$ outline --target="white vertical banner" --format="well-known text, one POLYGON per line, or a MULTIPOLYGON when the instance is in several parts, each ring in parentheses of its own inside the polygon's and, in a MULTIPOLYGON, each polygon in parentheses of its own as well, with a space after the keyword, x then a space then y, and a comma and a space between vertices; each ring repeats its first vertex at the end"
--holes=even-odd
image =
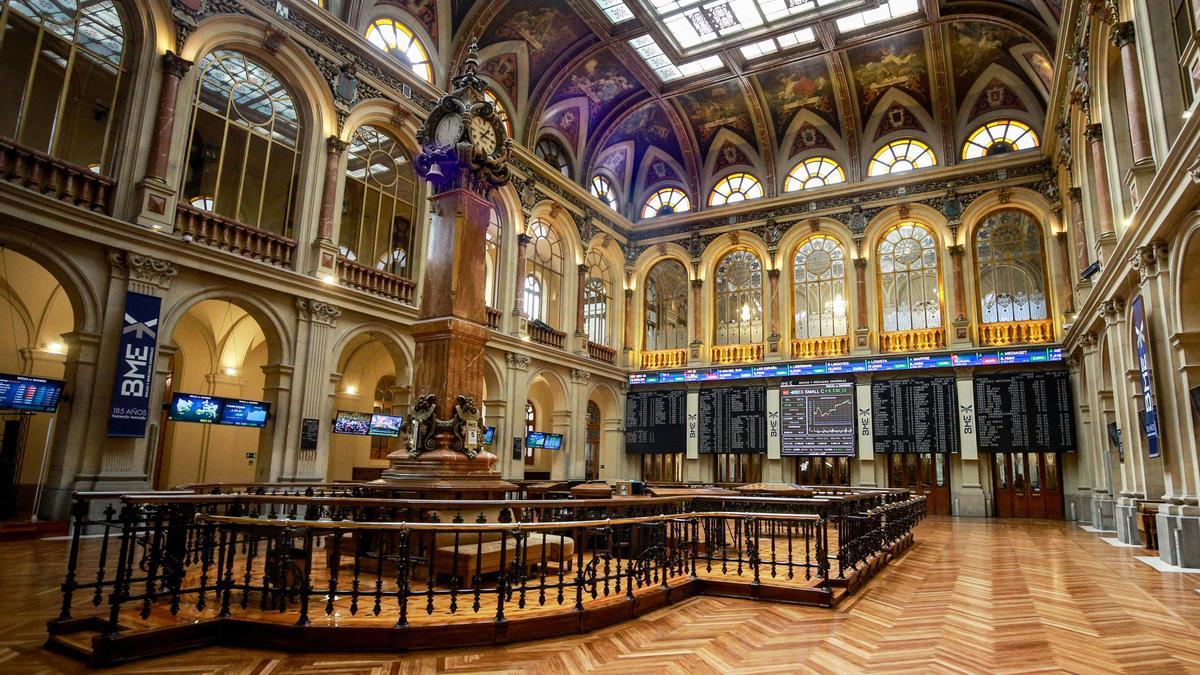
POLYGON ((780 399, 780 392, 778 384, 766 388, 767 437, 767 444, 766 451, 768 460, 776 460, 781 459, 780 399))
POLYGON ((688 390, 686 397, 686 459, 699 459, 699 389, 688 390))
POLYGON ((874 460, 872 411, 871 404, 871 382, 860 382, 856 384, 856 430, 858 454, 858 459, 872 461, 874 460))
POLYGON ((973 377, 963 378, 959 377, 956 381, 959 417, 960 453, 960 458, 964 460, 978 460, 977 425, 973 377))

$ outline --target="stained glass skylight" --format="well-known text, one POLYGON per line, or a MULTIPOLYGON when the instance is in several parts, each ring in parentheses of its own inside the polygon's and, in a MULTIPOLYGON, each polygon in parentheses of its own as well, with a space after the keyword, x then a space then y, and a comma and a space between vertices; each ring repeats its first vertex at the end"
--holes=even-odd
MULTIPOLYGON (((799 20, 814 21, 831 13, 840 13, 867 5, 866 0, 641 0, 650 14, 656 18, 677 49, 683 53, 741 41, 799 20)), ((786 48, 776 44, 776 49, 786 48)), ((595 0, 603 3, 609 0, 595 0)))
POLYGON ((917 13, 919 9, 918 0, 885 0, 879 7, 838 19, 836 23, 839 32, 843 33, 850 32, 883 22, 917 13))
POLYGON ((627 20, 633 18, 633 14, 626 3, 622 0, 593 0, 597 6, 612 23, 616 24, 627 20))
POLYGON ((714 70, 722 66, 722 62, 718 56, 713 55, 693 60, 677 65, 667 56, 654 38, 648 34, 628 41, 639 55, 663 82, 689 77, 714 70))
POLYGON ((750 60, 771 54, 780 51, 784 51, 801 44, 813 43, 816 38, 813 30, 806 27, 786 34, 745 45, 740 48, 743 57, 750 60))

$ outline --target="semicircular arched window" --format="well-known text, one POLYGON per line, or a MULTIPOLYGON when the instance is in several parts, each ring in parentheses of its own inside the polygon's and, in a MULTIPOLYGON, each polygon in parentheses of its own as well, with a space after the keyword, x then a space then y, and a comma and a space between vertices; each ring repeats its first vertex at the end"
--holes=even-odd
POLYGON ((120 142, 119 129, 130 78, 123 11, 112 0, 36 2, 12 0, 0 5, 0 77, 8 94, 0 99, 0 136, 101 174, 113 174, 114 147, 120 142))
POLYGON ((570 163, 566 152, 558 141, 548 136, 543 136, 539 141, 535 147, 535 155, 545 161, 553 168, 570 179, 571 173, 570 163))
POLYGON ((393 19, 381 16, 370 23, 365 32, 366 41, 398 60, 425 81, 432 81, 433 75, 428 52, 408 26, 393 19))
POLYGON ((198 209, 210 204, 208 210, 247 225, 290 237, 295 217, 295 193, 297 189, 302 148, 301 135, 302 124, 294 98, 283 83, 273 72, 240 51, 220 49, 207 54, 200 62, 191 133, 189 137, 182 193, 187 202, 198 209))
POLYGON ((647 199, 643 207, 641 217, 645 219, 691 211, 690 201, 685 193, 678 188, 670 187, 658 190, 647 199))
POLYGON ((1039 147, 1038 135, 1027 124, 1014 120, 999 120, 985 124, 972 133, 963 147, 962 159, 972 159, 1039 147))
POLYGON ((870 162, 868 169, 868 176, 873 177, 906 172, 915 169, 930 167, 937 164, 936 156, 928 145, 916 139, 902 139, 887 144, 877 151, 870 162))
POLYGON ((489 211, 489 221, 485 236, 485 302, 487 306, 496 309, 498 302, 501 261, 501 251, 503 227, 497 205, 491 204, 489 211))
POLYGON ((795 337, 801 339, 847 335, 847 315, 845 254, 839 242, 831 236, 816 233, 800 243, 793 257, 793 316, 795 337))
POLYGON ((759 343, 763 341, 763 309, 762 302, 763 272, 761 259, 751 250, 737 249, 726 254, 717 265, 715 271, 715 312, 716 316, 715 345, 727 345, 759 343))
POLYGON ((395 275, 409 276, 408 253, 411 243, 416 187, 411 161, 399 142, 390 133, 376 126, 364 125, 354 131, 347 150, 347 165, 338 244, 353 254, 344 256, 395 275))
POLYGON ((731 174, 718 182, 711 191, 708 202, 709 206, 719 206, 762 197, 764 193, 763 188, 759 180, 749 173, 740 172, 731 174))
POLYGON ((596 251, 592 251, 586 256, 584 264, 587 269, 584 282, 582 311, 584 315, 585 329, 589 342, 609 345, 610 337, 608 318, 609 303, 612 296, 612 275, 607 260, 596 251))
POLYGON ((878 242, 876 260, 881 297, 880 307, 883 330, 889 332, 928 329, 942 326, 941 280, 936 238, 928 228, 916 222, 904 222, 893 226, 882 235, 878 242))
POLYGON ((607 177, 601 174, 595 174, 591 180, 589 189, 591 194, 602 201, 615 211, 618 207, 615 191, 611 182, 607 177))
POLYGON ((844 170, 838 163, 827 157, 810 157, 795 165, 786 177, 784 191, 789 192, 820 187, 844 182, 846 179, 844 170))
POLYGON ((530 319, 541 321, 555 328, 559 317, 558 305, 562 286, 565 264, 562 240, 553 226, 548 222, 540 218, 535 218, 528 223, 527 230, 530 240, 526 247, 525 309, 530 319))
POLYGON ((645 286, 645 338, 644 350, 651 351, 674 349, 682 349, 688 346, 687 328, 688 294, 689 283, 688 272, 682 263, 674 259, 667 259, 656 263, 647 276, 645 286))
POLYGON ((1041 228, 1035 220, 1023 211, 1005 209, 990 216, 976 229, 974 239, 981 323, 1001 323, 1021 321, 1043 321, 1048 318, 1045 265, 1041 228))
POLYGON ((493 105, 499 118, 503 124, 510 138, 513 132, 509 115, 507 110, 494 92, 489 89, 484 89, 483 93, 485 101, 493 105))

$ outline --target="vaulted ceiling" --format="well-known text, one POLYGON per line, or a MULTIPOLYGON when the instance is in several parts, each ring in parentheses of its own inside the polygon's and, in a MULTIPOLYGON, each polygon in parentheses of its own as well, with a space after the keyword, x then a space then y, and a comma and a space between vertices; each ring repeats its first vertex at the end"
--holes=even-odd
MULTIPOLYGON (((550 135, 567 149, 572 177, 584 184, 599 170, 615 182, 623 212, 634 217, 643 198, 657 187, 677 183, 700 205, 715 179, 734 169, 750 171, 762 181, 768 196, 781 192, 785 173, 799 160, 812 155, 830 156, 843 165, 850 181, 865 178, 867 160, 882 144, 900 137, 916 137, 932 146, 941 165, 955 163, 967 135, 980 124, 1004 116, 1026 121, 1041 135, 1061 7, 1061 0, 917 0, 917 12, 856 29, 838 25, 839 14, 805 22, 800 16, 760 27, 752 39, 716 41, 699 50, 680 46, 654 12, 666 0, 623 0, 632 17, 614 24, 603 11, 613 0, 454 0, 451 12, 454 34, 449 62, 459 62, 472 39, 479 43, 482 71, 513 118, 515 140, 530 147, 550 135), (690 73, 706 57, 707 72, 664 80, 630 42, 649 35, 672 63, 690 73), (753 44, 772 38, 787 46, 753 58, 753 44), (798 41, 780 37, 810 27, 798 41)), ((433 0, 392 0, 418 18, 436 16, 438 12, 420 12, 433 0)), ((822 0, 812 5, 851 7, 855 14, 876 0, 822 0)), ((798 7, 812 0, 774 0, 774 6, 798 7)))

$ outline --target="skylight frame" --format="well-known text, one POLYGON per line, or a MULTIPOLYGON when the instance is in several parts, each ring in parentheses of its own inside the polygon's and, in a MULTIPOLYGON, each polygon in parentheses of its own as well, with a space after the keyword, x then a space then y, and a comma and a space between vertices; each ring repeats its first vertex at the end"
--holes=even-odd
POLYGON ((724 66, 724 62, 715 54, 699 58, 677 65, 661 47, 653 35, 647 33, 627 41, 630 46, 663 83, 674 81, 713 71, 724 66))
POLYGON ((921 13, 921 5, 919 0, 883 0, 878 7, 835 19, 836 28, 839 35, 843 35, 863 30, 870 27, 889 22, 914 16, 921 13))

